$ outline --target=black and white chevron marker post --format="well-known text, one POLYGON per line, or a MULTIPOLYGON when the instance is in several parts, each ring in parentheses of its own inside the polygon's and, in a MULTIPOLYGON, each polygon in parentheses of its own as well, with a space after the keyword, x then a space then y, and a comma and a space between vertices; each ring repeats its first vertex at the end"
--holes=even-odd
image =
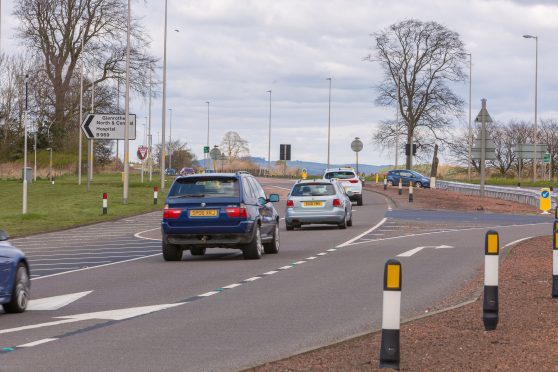
POLYGON ((103 215, 106 215, 108 211, 108 195, 107 193, 103 193, 103 197, 102 204, 103 215))
POLYGON ((402 272, 400 262, 390 258, 385 264, 384 277, 383 300, 381 341, 380 358, 379 368, 390 368, 398 370, 400 365, 400 319, 401 297, 402 272))
POLYGON ((487 331, 495 330, 497 326, 499 318, 498 311, 499 311, 498 296, 498 282, 499 260, 499 236, 497 231, 490 230, 486 233, 485 240, 485 261, 484 284, 483 309, 483 320, 484 326, 487 331))
POLYGON ((413 202, 413 186, 412 181, 410 181, 409 186, 409 202, 413 202))
MULTIPOLYGON (((553 226, 553 254, 552 285, 552 298, 558 298, 558 219, 555 219, 553 226)), ((558 214, 558 207, 556 212, 558 214)))
POLYGON ((402 195, 402 178, 399 179, 398 190, 398 194, 401 195, 402 195))

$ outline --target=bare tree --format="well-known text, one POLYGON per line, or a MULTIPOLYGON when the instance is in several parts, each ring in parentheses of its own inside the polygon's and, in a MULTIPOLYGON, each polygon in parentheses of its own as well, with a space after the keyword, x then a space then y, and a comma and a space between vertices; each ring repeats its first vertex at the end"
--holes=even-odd
MULTIPOLYGON (((127 7, 125 0, 19 0, 15 5, 14 13, 20 20, 19 37, 41 58, 43 66, 35 75, 35 79, 43 79, 49 83, 43 95, 50 107, 55 133, 55 147, 63 147, 70 124, 76 124, 76 109, 79 103, 79 95, 75 94, 78 84, 78 61, 85 58, 87 67, 95 69, 95 86, 108 79, 118 79, 123 77, 125 54, 127 7)), ((146 52, 149 42, 139 22, 134 19, 132 31, 132 46, 130 58, 131 70, 130 80, 132 89, 141 94, 145 94, 148 87, 149 73, 156 60, 146 52)), ((89 80, 85 87, 86 91, 93 82, 89 80)))
MULTIPOLYGON (((461 115, 463 102, 447 85, 447 82, 463 82, 466 76, 463 70, 466 57, 464 46, 458 34, 435 22, 423 22, 412 19, 394 24, 383 30, 373 34, 376 52, 365 58, 370 61, 377 61, 381 64, 384 74, 382 82, 377 87, 379 94, 376 100, 377 104, 385 106, 396 106, 407 128, 407 143, 412 143, 415 132, 420 127, 427 129, 436 140, 445 134, 441 131, 450 125, 453 117, 461 115)), ((408 155, 406 161, 407 169, 412 166, 412 156, 408 155)))
POLYGON ((550 155, 550 178, 553 179, 558 155, 558 121, 555 119, 543 119, 540 123, 539 135, 542 142, 546 145, 546 149, 550 155))
POLYGON ((242 138, 237 132, 233 131, 229 131, 225 133, 225 134, 221 143, 221 149, 228 158, 230 160, 237 159, 243 156, 249 156, 249 152, 248 141, 242 138))

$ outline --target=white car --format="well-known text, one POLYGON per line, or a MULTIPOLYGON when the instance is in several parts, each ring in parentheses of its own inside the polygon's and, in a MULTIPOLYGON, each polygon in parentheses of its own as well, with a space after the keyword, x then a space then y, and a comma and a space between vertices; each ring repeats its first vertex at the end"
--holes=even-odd
POLYGON ((350 201, 356 201, 359 206, 363 205, 362 182, 358 176, 353 168, 348 167, 346 168, 340 168, 326 169, 323 178, 326 179, 336 179, 344 187, 346 191, 351 191, 350 201))

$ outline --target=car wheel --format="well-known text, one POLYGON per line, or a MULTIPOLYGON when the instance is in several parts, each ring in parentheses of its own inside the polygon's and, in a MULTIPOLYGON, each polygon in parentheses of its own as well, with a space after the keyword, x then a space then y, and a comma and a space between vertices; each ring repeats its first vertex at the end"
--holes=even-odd
POLYGON ((163 242, 162 247, 162 251, 164 260, 167 261, 178 261, 182 260, 183 251, 180 247, 176 245, 163 242))
POLYGON ((351 217, 347 222, 347 226, 351 227, 352 225, 353 227, 353 223, 352 216, 353 218, 352 213, 351 211, 351 217))
POLYGON ((294 226, 292 224, 286 223, 286 230, 288 231, 292 231, 294 230, 294 226))
POLYGON ((363 204, 363 199, 362 195, 360 195, 357 200, 357 204, 358 206, 362 206, 363 204))
POLYGON ((276 254, 279 252, 280 244, 279 225, 278 221, 275 225, 273 239, 272 241, 263 245, 264 249, 265 254, 276 254))
POLYGON ((11 301, 8 303, 3 305, 4 311, 7 313, 19 313, 24 312, 27 307, 29 301, 30 295, 30 282, 26 266, 22 263, 20 263, 17 268, 16 272, 11 301))
POLYGON ((387 182, 388 186, 393 186, 393 180, 392 182, 391 180, 387 182))
POLYGON ((347 217, 345 213, 344 217, 343 222, 338 225, 338 228, 341 229, 346 229, 347 225, 347 217))
POLYGON ((416 182, 414 186, 417 188, 422 188, 422 183, 420 182, 416 182))
POLYGON ((206 248, 201 248, 197 247, 199 248, 190 248, 190 252, 192 256, 201 256, 205 255, 206 251, 206 248))
POLYGON ((245 259, 260 259, 262 255, 263 251, 263 245, 261 239, 261 235, 260 226, 256 224, 255 228, 255 232, 251 242, 246 245, 243 249, 243 255, 245 259))

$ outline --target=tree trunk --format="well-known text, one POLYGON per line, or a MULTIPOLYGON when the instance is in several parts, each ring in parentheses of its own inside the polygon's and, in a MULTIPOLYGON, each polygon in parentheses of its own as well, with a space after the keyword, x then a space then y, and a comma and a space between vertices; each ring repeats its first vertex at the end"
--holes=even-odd
POLYGON ((432 163, 430 176, 433 177, 437 177, 437 173, 439 161, 438 156, 438 146, 439 145, 435 144, 434 149, 434 153, 432 163))

